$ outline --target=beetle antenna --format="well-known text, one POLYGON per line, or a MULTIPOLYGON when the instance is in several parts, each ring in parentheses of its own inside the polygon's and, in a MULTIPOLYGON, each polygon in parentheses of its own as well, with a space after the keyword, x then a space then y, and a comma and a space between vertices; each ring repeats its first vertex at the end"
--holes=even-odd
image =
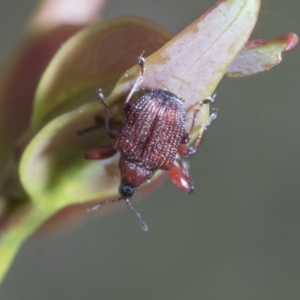
POLYGON ((142 218, 140 214, 134 207, 129 200, 130 199, 124 199, 126 203, 129 207, 134 213, 138 219, 141 227, 143 231, 147 232, 148 231, 148 227, 144 220, 142 218))
POLYGON ((93 212, 97 210, 102 206, 108 204, 116 202, 123 200, 125 200, 126 203, 129 207, 134 213, 138 219, 141 227, 143 231, 147 232, 148 231, 148 227, 144 220, 142 219, 141 215, 134 207, 129 200, 130 199, 125 199, 122 197, 117 198, 112 200, 107 200, 102 202, 87 209, 88 212, 93 212))
POLYGON ((97 210, 102 206, 108 204, 120 201, 120 200, 124 200, 123 199, 121 196, 120 198, 109 200, 104 201, 98 204, 88 208, 87 211, 89 212, 93 212, 97 210))

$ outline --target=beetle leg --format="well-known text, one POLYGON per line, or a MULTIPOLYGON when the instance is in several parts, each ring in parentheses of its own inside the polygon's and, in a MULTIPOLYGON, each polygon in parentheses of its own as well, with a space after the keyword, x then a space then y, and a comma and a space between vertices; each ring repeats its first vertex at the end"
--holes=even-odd
MULTIPOLYGON (((96 123, 95 125, 82 129, 78 131, 76 131, 76 133, 79 137, 80 136, 93 131, 100 128, 99 124, 96 123)), ((96 117, 95 118, 96 120, 96 117)))
MULTIPOLYGON (((200 110, 200 108, 203 104, 200 106, 199 104, 194 110, 193 117, 191 125, 190 130, 186 132, 182 139, 181 143, 183 144, 187 144, 190 140, 193 130, 195 126, 195 124, 198 114, 200 110)), ((203 101, 199 102, 202 103, 203 103, 203 101)))
POLYGON ((194 113, 192 123, 190 128, 183 137, 180 145, 178 149, 178 153, 183 156, 187 157, 195 153, 197 149, 200 145, 203 138, 204 133, 212 122, 217 116, 217 110, 213 108, 213 112, 206 123, 202 125, 197 139, 193 147, 188 147, 187 145, 189 142, 194 129, 199 112, 202 106, 205 105, 213 103, 216 96, 216 92, 210 97, 208 97, 200 102, 194 110, 194 113))
POLYGON ((85 153, 85 159, 90 160, 100 160, 108 158, 114 155, 117 151, 111 146, 100 146, 102 147, 94 148, 85 153))
POLYGON ((194 129, 196 122, 196 120, 198 116, 200 110, 203 105, 211 104, 213 103, 216 96, 216 93, 214 93, 211 97, 207 97, 207 98, 199 102, 199 103, 195 109, 194 108, 194 113, 192 123, 190 128, 188 132, 184 135, 181 143, 185 144, 189 143, 190 139, 194 129))
POLYGON ((107 133, 111 138, 115 138, 116 137, 118 133, 116 130, 112 130, 109 125, 110 115, 111 117, 111 111, 107 103, 105 102, 103 93, 101 88, 98 88, 97 91, 97 97, 101 104, 103 104, 105 108, 105 116, 104 114, 105 120, 105 129, 107 133))
POLYGON ((79 136, 93 131, 102 127, 103 124, 102 119, 101 117, 96 115, 94 118, 95 124, 95 125, 85 128, 76 132, 79 136))
POLYGON ((187 164, 185 163, 181 160, 177 159, 174 164, 172 168, 168 171, 170 178, 175 185, 179 188, 188 193, 192 192, 194 188, 193 183, 188 173, 188 171, 187 164))
POLYGON ((212 123, 217 117, 217 110, 218 109, 214 108, 206 123, 201 126, 198 137, 194 145, 195 152, 200 145, 203 139, 204 135, 205 132, 212 123))
POLYGON ((212 113, 209 117, 206 123, 202 125, 200 129, 199 134, 193 147, 188 147, 187 144, 183 144, 183 143, 179 145, 178 152, 180 155, 188 157, 195 153, 203 140, 204 134, 205 132, 214 120, 216 119, 217 115, 217 110, 215 107, 212 111, 212 113))
POLYGON ((133 86, 124 103, 124 109, 126 113, 129 110, 130 106, 129 102, 131 98, 137 89, 140 84, 142 83, 145 71, 145 65, 144 50, 138 58, 138 63, 140 67, 140 73, 133 86))

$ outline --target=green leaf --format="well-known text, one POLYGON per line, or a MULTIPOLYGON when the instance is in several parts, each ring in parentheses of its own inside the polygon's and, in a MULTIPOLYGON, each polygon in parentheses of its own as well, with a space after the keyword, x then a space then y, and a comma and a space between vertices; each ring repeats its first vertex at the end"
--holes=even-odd
MULTIPOLYGON (((168 34, 160 33, 161 29, 140 19, 133 28, 139 34, 125 34, 127 27, 122 25, 124 31, 117 33, 113 39, 105 39, 97 34, 97 30, 104 30, 101 26, 89 29, 65 43, 47 70, 38 89, 30 133, 27 136, 27 146, 22 156, 19 171, 22 184, 32 201, 19 210, 8 220, 0 225, 0 254, 0 279, 1 279, 21 244, 39 225, 64 207, 93 200, 104 200, 116 193, 119 182, 119 172, 117 166, 117 157, 97 162, 85 161, 82 156, 90 148, 107 144, 111 142, 102 128, 97 132, 77 137, 76 132, 94 124, 94 116, 103 114, 103 107, 94 100, 95 87, 102 87, 106 95, 112 90, 107 100, 113 111, 113 126, 119 126, 123 116, 122 105, 139 72, 139 66, 129 67, 136 63, 136 58, 144 49, 146 53, 146 73, 141 88, 165 88, 184 98, 189 120, 192 114, 191 110, 200 100, 212 94, 231 62, 245 44, 255 24, 259 8, 259 0, 229 0, 219 2, 210 10, 162 47, 170 38, 168 34), (104 41, 111 42, 105 52, 101 52, 104 41), (116 77, 127 71, 113 88, 116 77), (104 58, 99 59, 99 53, 103 54, 104 58), (88 56, 77 55, 85 52, 88 56), (78 37, 83 43, 76 42, 78 37), (144 35, 140 34, 144 27, 144 35)), ((205 107, 201 112, 199 125, 206 121, 209 114, 209 108, 205 107)), ((119 205, 105 207, 101 212, 119 205)), ((119 20, 109 24, 121 24, 119 20)))
POLYGON ((270 40, 264 40, 260 39, 256 40, 251 40, 247 42, 245 46, 231 64, 227 70, 226 75, 233 77, 237 77, 254 74, 263 71, 268 70, 281 62, 281 52, 285 51, 289 51, 297 45, 298 41, 298 37, 294 34, 290 33, 275 38, 270 40))
POLYGON ((4 70, 0 83, 0 171, 2 169, 12 151, 17 139, 22 135, 29 126, 31 116, 33 101, 35 90, 40 79, 41 75, 56 51, 65 40, 83 27, 65 26, 58 29, 56 28, 48 32, 41 36, 28 36, 18 47, 18 51, 14 53, 11 60, 4 70))
POLYGON ((97 87, 101 87, 106 94, 110 93, 119 77, 128 69, 136 63, 137 56, 141 53, 143 49, 150 53, 156 51, 170 39, 170 34, 160 27, 149 21, 136 17, 124 17, 103 23, 86 29, 74 36, 66 43, 62 47, 48 67, 42 78, 37 90, 34 105, 34 110, 32 118, 32 128, 35 130, 50 120, 57 116, 81 105, 95 100, 95 91, 97 87))
MULTIPOLYGON (((76 41, 78 36, 71 39, 57 56, 47 71, 42 81, 38 94, 33 126, 50 114, 59 115, 43 128, 31 141, 22 158, 20 169, 21 181, 28 194, 39 204, 55 206, 60 208, 70 204, 98 199, 104 199, 117 193, 119 182, 119 175, 117 165, 117 157, 97 162, 84 160, 83 155, 90 148, 109 144, 110 141, 103 128, 97 132, 81 137, 76 136, 76 132, 93 124, 94 116, 102 116, 103 106, 97 103, 92 96, 83 101, 92 101, 64 114, 58 108, 62 102, 67 108, 79 96, 80 100, 84 89, 93 96, 96 86, 106 87, 111 84, 105 75, 115 77, 121 61, 128 57, 130 61, 144 50, 151 53, 146 44, 149 38, 143 43, 133 44, 132 38, 134 34, 130 33, 131 48, 118 54, 125 56, 117 61, 112 59, 117 41, 121 40, 119 30, 115 36, 116 40, 111 45, 111 52, 105 52, 108 56, 108 66, 102 61, 107 72, 91 72, 92 66, 97 65, 100 50, 99 41, 108 41, 95 33, 99 31, 106 36, 107 25, 103 25, 105 30, 100 26, 85 31, 79 35, 80 43, 76 41), (78 60, 78 65, 68 62, 67 67, 63 58, 70 57, 72 62, 77 53, 82 53, 85 49, 89 49, 89 56, 82 58, 86 67, 85 72, 78 60), (62 64, 64 68, 58 67, 62 64), (92 50, 87 46, 92 46, 92 50)), ((146 71, 141 89, 162 88, 170 90, 185 99, 186 108, 189 112, 199 101, 212 94, 231 62, 246 42, 255 24, 259 7, 259 1, 221 1, 210 10, 161 48, 146 58, 146 71)), ((136 65, 123 75, 107 100, 113 107, 114 115, 114 126, 118 126, 123 117, 122 110, 123 101, 137 78, 140 68, 136 65)), ((153 40, 157 40, 160 30, 145 23, 150 37, 154 28, 153 40)), ((208 119, 208 107, 202 110, 199 125, 208 119)), ((142 22, 139 18, 137 31, 140 32, 142 22)), ((126 27, 123 23, 121 31, 126 32, 126 27)), ((110 24, 108 25, 120 24, 120 20, 110 24)), ((166 36, 162 35, 160 41, 166 36)))
POLYGON ((55 53, 66 40, 84 27, 97 21, 104 4, 105 0, 78 0, 75 5, 73 0, 61 1, 44 0, 39 3, 38 8, 30 19, 26 27, 26 34, 22 40, 12 52, 4 67, 1 71, 0 91, 0 173, 3 172, 3 168, 12 152, 17 140, 22 136, 29 125, 32 111, 33 100, 37 85, 44 70, 55 53))

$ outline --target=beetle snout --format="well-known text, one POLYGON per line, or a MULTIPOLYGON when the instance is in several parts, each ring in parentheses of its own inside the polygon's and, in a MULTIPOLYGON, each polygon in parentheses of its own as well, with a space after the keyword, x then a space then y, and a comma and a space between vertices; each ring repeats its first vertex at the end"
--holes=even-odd
POLYGON ((135 193, 137 189, 138 188, 130 185, 121 183, 120 187, 119 188, 119 192, 122 197, 127 198, 131 198, 135 193))

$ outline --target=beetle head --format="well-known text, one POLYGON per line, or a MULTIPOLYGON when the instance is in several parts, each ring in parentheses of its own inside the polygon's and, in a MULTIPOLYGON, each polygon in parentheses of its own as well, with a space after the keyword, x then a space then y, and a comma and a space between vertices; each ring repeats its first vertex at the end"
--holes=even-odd
POLYGON ((119 192, 122 197, 127 198, 131 198, 135 193, 137 189, 138 188, 127 184, 121 183, 120 187, 119 188, 119 192))

